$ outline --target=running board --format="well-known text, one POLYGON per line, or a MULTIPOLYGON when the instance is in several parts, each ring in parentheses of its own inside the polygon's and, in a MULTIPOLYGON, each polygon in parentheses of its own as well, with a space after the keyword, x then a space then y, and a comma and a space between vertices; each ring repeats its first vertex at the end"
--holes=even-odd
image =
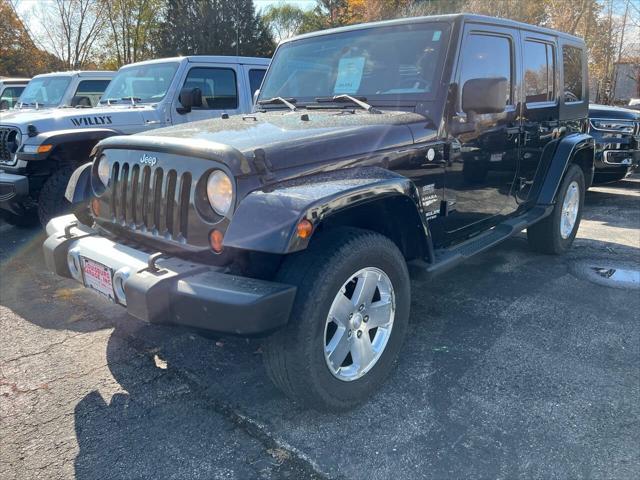
POLYGON ((436 250, 434 263, 430 263, 423 260, 415 260, 408 263, 412 274, 426 275, 432 277, 448 271, 471 257, 485 251, 520 232, 529 226, 541 220, 550 214, 553 209, 553 205, 549 206, 537 206, 520 216, 509 219, 497 225, 493 228, 474 237, 462 243, 446 249, 436 250))

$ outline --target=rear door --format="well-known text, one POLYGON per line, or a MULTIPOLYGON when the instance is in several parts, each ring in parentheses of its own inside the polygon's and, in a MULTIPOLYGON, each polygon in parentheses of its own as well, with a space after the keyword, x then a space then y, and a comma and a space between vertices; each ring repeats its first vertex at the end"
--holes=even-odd
POLYGON ((179 114, 176 109, 181 106, 177 95, 173 102, 172 115, 173 123, 183 123, 217 117, 224 113, 231 115, 241 112, 241 104, 239 84, 240 73, 238 65, 230 64, 202 64, 194 63, 188 65, 186 75, 177 92, 185 88, 199 88, 202 93, 202 106, 192 108, 191 112, 184 114, 179 114))
POLYGON ((459 87, 456 101, 456 112, 452 120, 452 136, 451 160, 445 172, 445 196, 447 204, 447 214, 444 218, 444 224, 450 241, 463 238, 497 223, 517 208, 512 189, 517 170, 520 130, 520 121, 518 113, 519 79, 518 61, 519 31, 490 25, 470 23, 465 25, 462 44, 458 60, 455 81, 459 87), (499 113, 476 114, 473 120, 462 111, 461 98, 465 83, 472 79, 491 79, 505 77, 509 85, 504 111, 499 113))
POLYGON ((522 120, 523 131, 518 176, 516 184, 516 197, 519 203, 527 202, 537 174, 542 174, 541 170, 542 158, 554 148, 553 140, 557 137, 560 131, 559 119, 559 76, 557 64, 558 48, 555 37, 535 32, 522 31, 523 80, 524 98, 522 120))

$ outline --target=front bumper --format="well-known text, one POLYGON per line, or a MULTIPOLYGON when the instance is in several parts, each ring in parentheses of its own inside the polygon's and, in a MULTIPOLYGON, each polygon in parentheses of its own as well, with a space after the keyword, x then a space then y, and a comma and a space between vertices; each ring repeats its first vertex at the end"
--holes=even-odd
POLYGON ((16 214, 22 214, 21 203, 29 197, 29 181, 26 176, 11 174, 0 170, 0 208, 10 211, 16 214))
POLYGON ((224 272, 223 268, 191 262, 174 257, 154 259, 154 255, 111 241, 94 230, 79 224, 73 226, 74 215, 68 215, 51 220, 47 226, 47 238, 43 247, 47 267, 58 275, 84 283, 79 258, 84 257, 109 267, 113 272, 114 296, 117 302, 126 307, 128 312, 135 317, 148 322, 182 325, 224 333, 247 335, 263 333, 282 327, 288 322, 296 291, 294 286, 233 275, 224 272))
POLYGON ((602 154, 602 162, 604 166, 615 167, 634 167, 640 165, 640 150, 605 150, 602 154))

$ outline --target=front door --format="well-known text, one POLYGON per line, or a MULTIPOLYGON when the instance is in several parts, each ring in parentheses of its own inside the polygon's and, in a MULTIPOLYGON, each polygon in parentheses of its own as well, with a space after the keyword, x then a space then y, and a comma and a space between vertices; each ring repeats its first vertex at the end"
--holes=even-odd
POLYGON ((176 110, 181 106, 177 97, 172 112, 173 123, 184 123, 218 117, 223 113, 233 114, 240 113, 240 102, 238 84, 238 73, 235 65, 201 65, 196 64, 190 66, 180 90, 198 88, 202 94, 202 106, 193 107, 190 113, 181 114, 176 110))
POLYGON ((450 150, 450 159, 445 176, 445 196, 447 204, 447 212, 444 222, 449 241, 453 242, 496 224, 507 215, 513 212, 517 207, 512 191, 517 170, 520 132, 520 121, 517 110, 518 72, 516 63, 519 34, 514 30, 491 27, 487 30, 481 24, 466 24, 464 32, 463 43, 458 61, 456 76, 457 89, 456 112, 451 121, 451 130, 453 137, 450 150), (475 114, 472 119, 462 111, 462 93, 466 81, 473 79, 491 79, 505 77, 509 85, 504 111, 499 113, 475 114))

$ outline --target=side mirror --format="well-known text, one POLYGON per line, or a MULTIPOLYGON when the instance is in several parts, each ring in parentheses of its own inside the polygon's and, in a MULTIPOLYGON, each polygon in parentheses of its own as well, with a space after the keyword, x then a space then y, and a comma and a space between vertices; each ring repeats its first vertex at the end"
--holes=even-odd
POLYGON ((462 110, 466 113, 476 114, 499 113, 503 112, 505 109, 509 85, 507 79, 503 77, 495 78, 480 78, 468 80, 464 83, 462 94, 462 110))
POLYGON ((90 98, 87 96, 74 96, 71 100, 71 106, 74 107, 90 107, 92 106, 90 98))
POLYGON ((191 112, 192 108, 202 106, 202 91, 198 88, 183 88, 180 92, 179 97, 179 101, 182 106, 177 108, 177 112, 180 114, 185 114, 191 112))

